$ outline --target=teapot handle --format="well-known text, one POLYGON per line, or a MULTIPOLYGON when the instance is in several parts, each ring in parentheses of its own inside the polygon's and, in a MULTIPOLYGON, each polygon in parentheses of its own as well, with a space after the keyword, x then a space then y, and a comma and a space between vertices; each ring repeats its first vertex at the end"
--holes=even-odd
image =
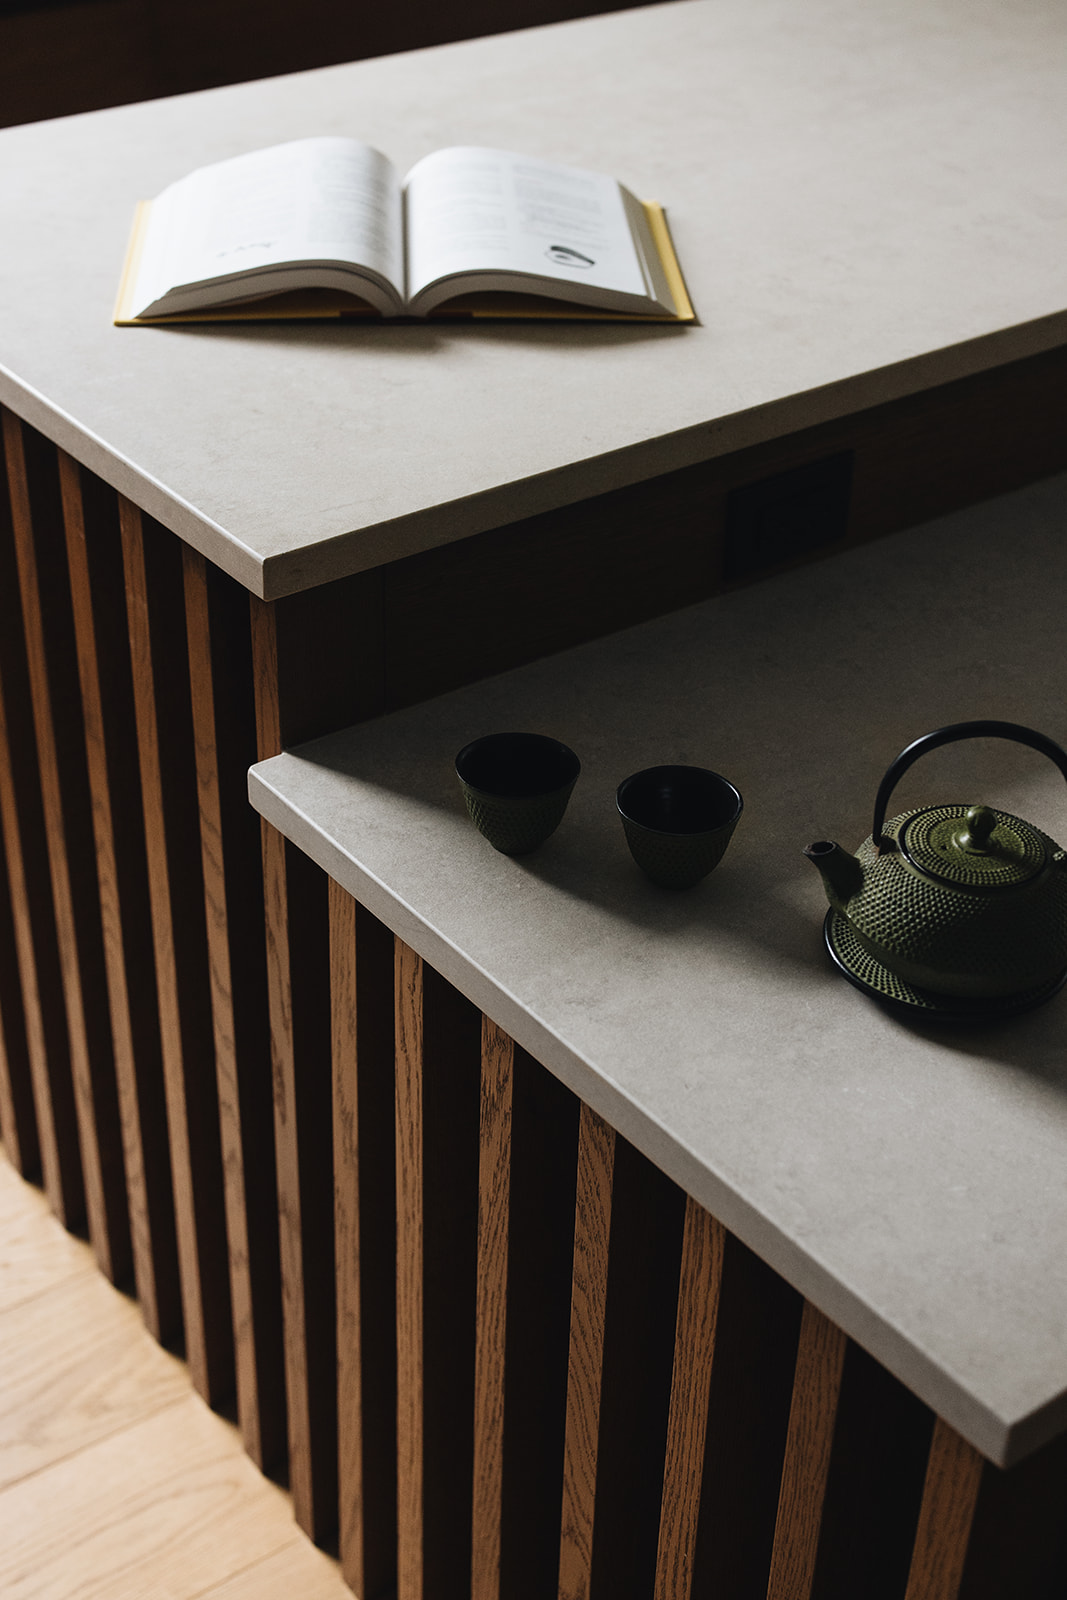
POLYGON ((877 849, 883 845, 882 830, 891 794, 903 775, 922 754, 943 745, 973 737, 1000 737, 1024 744, 1048 756, 1067 779, 1067 751, 1050 738, 1022 725, 999 720, 974 720, 946 726, 918 738, 901 752, 885 773, 876 797, 872 838, 877 849))

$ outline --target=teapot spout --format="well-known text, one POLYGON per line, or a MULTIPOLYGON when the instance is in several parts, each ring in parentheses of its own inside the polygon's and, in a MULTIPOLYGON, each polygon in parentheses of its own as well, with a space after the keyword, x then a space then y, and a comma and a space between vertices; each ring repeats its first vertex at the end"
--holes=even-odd
POLYGON ((835 907, 843 908, 852 897, 860 891, 863 885, 864 873, 860 861, 837 844, 830 841, 816 841, 805 848, 804 853, 821 873, 829 902, 835 907))

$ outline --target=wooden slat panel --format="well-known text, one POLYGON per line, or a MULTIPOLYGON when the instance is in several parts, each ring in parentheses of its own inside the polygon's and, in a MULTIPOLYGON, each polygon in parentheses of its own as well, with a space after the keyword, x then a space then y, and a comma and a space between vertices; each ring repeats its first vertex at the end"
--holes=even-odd
POLYGON ((185 606, 217 1082, 233 1316, 238 1420, 247 1452, 263 1468, 285 1460, 286 1413, 262 869, 259 821, 247 802, 246 769, 257 757, 249 611, 246 593, 187 546, 182 549, 185 606))
POLYGON ((233 1345, 224 1215, 224 1202, 194 750, 189 689, 179 542, 157 525, 145 522, 137 508, 120 497, 120 521, 142 789, 151 912, 187 1357, 195 1386, 210 1403, 221 1403, 233 1390, 233 1345))
POLYGON ((123 1153, 111 1029, 83 723, 55 448, 6 414, 4 424, 15 545, 51 879, 90 1236, 100 1267, 113 1281, 125 1278, 132 1261, 123 1153))
MULTIPOLYGON (((84 1193, 53 915, 41 823, 35 752, 29 765, 23 740, 10 738, 6 707, 15 697, 0 683, 0 817, 9 872, 14 939, 18 968, 20 1001, 25 1028, 43 1180, 53 1211, 70 1228, 84 1215, 84 1193), (24 850, 25 839, 40 839, 40 848, 24 850)), ((0 649, 6 632, 0 620, 0 649)), ((0 574, 0 601, 6 589, 0 574)))
POLYGON ((473 1452, 474 1359, 477 1246, 480 1020, 477 1012, 414 953, 397 940, 396 969, 396 1016, 398 1507, 398 1600, 465 1600, 470 1595, 473 1452))
POLYGON ((3 833, 0 827, 0 1135, 9 1161, 25 1178, 35 1178, 40 1171, 40 1153, 33 1097, 33 1082, 21 988, 18 975, 18 952, 10 896, 10 887, 3 833))
POLYGON ((580 1101, 520 1047, 514 1047, 512 1073, 503 1458, 500 1548, 500 1592, 504 1600, 538 1600, 557 1593, 560 1552, 560 1523, 566 1426, 580 1101))
POLYGON ((504 1430, 511 1135, 514 1043, 490 1018, 483 1016, 475 1376, 471 1594, 474 1600, 500 1600, 501 1529, 503 1504, 504 1430))
POLYGON ((594 1600, 646 1600, 654 1588, 674 1350, 686 1195, 627 1141, 617 1136, 613 1169, 610 1256, 600 1407, 591 1591, 594 1600))
POLYGON ((803 1313, 771 1566, 766 1600, 807 1600, 812 1591, 820 1526, 847 1340, 840 1329, 808 1302, 803 1313))
POLYGON ((959 1600, 1053 1600, 1067 1594, 1067 1433, 1061 1435, 1007 1471, 984 1462, 959 1591, 959 1600))
POLYGON ((339 1544, 343 1573, 353 1592, 370 1600, 395 1590, 397 1550, 396 1479, 396 1207, 393 937, 332 880, 329 887, 330 929, 338 1365, 339 1544))
POLYGON ((690 1197, 687 1201, 679 1293, 677 1326, 655 1586, 655 1600, 689 1600, 692 1587, 708 1416, 725 1245, 724 1228, 690 1197))
POLYGON ((123 1137, 135 1281, 146 1325, 158 1340, 171 1340, 181 1335, 181 1302, 165 1103, 132 684, 126 632, 121 544, 116 495, 62 453, 59 464, 92 808, 92 819, 100 890, 104 954, 123 1137))
POLYGON ((812 1592, 816 1600, 852 1600, 859 1593, 867 1600, 901 1600, 909 1571, 934 1421, 933 1413, 861 1347, 850 1341, 845 1356, 812 1592))
POLYGON ((983 1472, 983 1458, 945 1422, 938 1418, 934 1428, 920 1514, 905 1600, 957 1600, 983 1472))
POLYGON ((262 840, 279 1219, 290 1484, 297 1523, 314 1539, 326 1538, 337 1526, 337 1412, 331 1094, 328 906, 326 876, 264 821, 262 840))
POLYGON ((84 1196, 56 934, 52 904, 15 553, 5 452, 0 450, 0 813, 9 886, 19 989, 14 1001, 23 1018, 43 1179, 53 1210, 70 1227, 84 1216, 84 1196))
POLYGON ((601 1390, 607 1299, 615 1138, 614 1131, 584 1103, 580 1118, 575 1223, 574 1254, 559 1584, 559 1600, 587 1600, 591 1589, 601 1390))

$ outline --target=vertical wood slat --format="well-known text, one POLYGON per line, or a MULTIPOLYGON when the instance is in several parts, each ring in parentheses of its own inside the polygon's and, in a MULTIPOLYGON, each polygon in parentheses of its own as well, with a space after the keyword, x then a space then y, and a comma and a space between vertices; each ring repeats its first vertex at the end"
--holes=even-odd
POLYGON ((690 1197, 686 1206, 676 1338, 654 1600, 689 1600, 692 1586, 709 1405, 726 1237, 723 1226, 690 1197))
POLYGON ((398 938, 396 952, 397 1330, 397 1461, 398 1545, 397 1600, 470 1600, 471 1562, 479 1125, 479 1014, 398 938))
MULTIPOLYGON (((9 1161, 25 1179, 35 1179, 40 1171, 40 1150, 33 1096, 33 1080, 22 995, 18 975, 18 948, 10 896, 10 887, 3 831, 0 826, 0 1135, 9 1161)), ((0 763, 4 760, 5 740, 0 735, 0 763)))
POLYGON ((54 448, 5 413, 4 426, 15 547, 48 852, 89 1232, 99 1266, 113 1282, 125 1278, 132 1261, 124 1163, 107 986, 80 692, 64 544, 57 463, 54 448))
POLYGON ((273 1092, 290 1486, 297 1523, 312 1539, 325 1539, 337 1527, 337 1467, 336 1306, 334 1250, 327 879, 264 820, 261 828, 273 1092))
POLYGON ((121 547, 116 496, 62 453, 58 460, 84 721, 93 827, 100 891, 104 953, 124 1148, 135 1282, 146 1325, 158 1340, 173 1339, 181 1330, 181 1302, 149 903, 131 679, 126 641, 121 547))
POLYGON ((501 1600, 501 1525, 503 1509, 504 1428, 511 1133, 514 1057, 514 1041, 488 1017, 483 1017, 475 1370, 473 1503, 472 1510, 472 1600, 501 1600))
POLYGON ((286 1413, 261 847, 258 818, 247 803, 246 769, 256 758, 255 707, 247 594, 186 545, 181 548, 215 1055, 225 1195, 238 1419, 246 1452, 263 1469, 285 1459, 286 1413))
MULTIPOLYGON (((85 1201, 55 923, 52 903, 36 745, 33 726, 5 450, 0 450, 0 629, 0 812, 9 882, 19 985, 44 1186, 54 1213, 70 1228, 84 1217, 85 1201)), ((5 430, 22 426, 0 409, 5 430)))
POLYGON ((592 1576, 593 1540, 602 1373, 607 1302, 615 1132, 584 1103, 580 1115, 566 1433, 564 1461, 559 1588, 560 1600, 588 1600, 592 1576))
POLYGON ((905 1600, 958 1600, 984 1466, 983 1457, 940 1418, 935 1424, 905 1600))
POLYGON ((179 547, 168 532, 145 522, 135 505, 121 497, 119 503, 130 651, 142 785, 143 815, 184 1322, 186 1355, 195 1387, 210 1404, 226 1400, 233 1388, 233 1346, 203 886, 179 547))
POLYGON ((423 1085, 421 1066, 424 1051, 423 962, 415 952, 398 939, 396 950, 396 1030, 397 1334, 398 1426, 397 1430, 398 1538, 397 1600, 423 1600, 423 1462, 421 1418, 423 1397, 424 1307, 422 1268, 424 1251, 424 1173, 422 1157, 423 1085))
POLYGON ((393 1008, 393 937, 332 880, 329 887, 338 1363, 339 1542, 342 1573, 355 1594, 371 1598, 395 1590, 397 1549, 396 1484, 396 1251, 395 1075, 393 1008))
POLYGON ((767 1600, 808 1600, 814 1578, 823 1501, 829 1470, 833 1434, 847 1342, 845 1334, 808 1301, 803 1312, 767 1596, 767 1600))

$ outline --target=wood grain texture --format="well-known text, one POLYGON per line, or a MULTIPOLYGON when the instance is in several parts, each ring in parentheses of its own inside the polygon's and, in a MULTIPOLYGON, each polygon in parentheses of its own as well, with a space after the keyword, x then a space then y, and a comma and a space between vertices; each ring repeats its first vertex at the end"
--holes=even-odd
POLYGON ((329 885, 338 1369, 339 1546, 343 1573, 354 1592, 369 1599, 395 1589, 397 1538, 396 1495, 396 1241, 395 1087, 392 935, 333 881, 329 885))
POLYGON ((187 662, 180 549, 172 535, 144 518, 132 502, 119 498, 128 628, 139 752, 152 930, 187 1359, 196 1388, 211 1403, 220 1403, 233 1392, 234 1365, 222 1171, 196 775, 187 662))
POLYGON ((681 1265, 676 1336, 654 1595, 656 1600, 689 1600, 692 1586, 709 1405, 725 1247, 725 1229, 690 1197, 687 1201, 681 1265))
MULTIPOLYGON (((0 826, 0 1137, 12 1165, 26 1177, 36 1177, 40 1171, 40 1151, 33 1097, 33 1080, 22 995, 18 971, 18 950, 10 894, 10 887, 3 830, 0 826)), ((0 746, 0 761, 5 758, 0 746)))
POLYGON ((812 1591, 817 1600, 852 1600, 858 1592, 867 1600, 902 1600, 910 1566, 934 1421, 933 1413, 860 1346, 850 1341, 846 1349, 812 1591))
POLYGON ((123 1143, 135 1282, 146 1325, 158 1340, 172 1340, 181 1334, 181 1300, 165 1102, 133 697, 125 622, 122 558, 116 496, 61 452, 59 467, 99 884, 104 956, 123 1143))
POLYGON ((246 593, 186 545, 182 557, 192 721, 194 739, 220 1133, 224 1178, 238 1419, 247 1452, 262 1469, 285 1461, 286 1413, 262 869, 259 820, 247 803, 246 770, 256 758, 255 704, 248 604, 246 593))
POLYGON ((35 1186, 24 1180, 0 1154, 0 1315, 76 1275, 97 1272, 90 1247, 60 1226, 50 1211, 47 1196, 35 1186))
POLYGON ((261 830, 273 1088, 290 1486, 298 1525, 315 1540, 327 1538, 338 1525, 337 1471, 336 1305, 334 1249, 328 914, 326 876, 265 821, 261 830))
POLYGON ((245 1568, 250 1559, 291 1543, 292 1530, 285 1493, 264 1480, 242 1451, 235 1429, 208 1411, 194 1394, 0 1491, 0 1523, 6 1531, 0 1549, 0 1590, 7 1600, 67 1600, 75 1593, 86 1600, 144 1600, 147 1595, 172 1595, 188 1600, 245 1568), (61 1536, 57 1537, 57 1507, 62 1507, 61 1536))
POLYGON ((614 1131, 584 1103, 580 1113, 566 1431, 563 1480, 559 1585, 560 1600, 587 1600, 591 1590, 601 1391, 607 1299, 615 1136, 614 1131))
POLYGON ((501 1531, 503 1502, 504 1430, 511 1135, 514 1043, 489 1017, 482 1017, 482 1052, 474 1418, 474 1455, 472 1529, 472 1600, 501 1600, 501 1531))
POLYGON ((767 1600, 807 1600, 812 1592, 820 1530, 847 1339, 843 1332, 808 1301, 803 1312, 767 1595, 767 1600))
POLYGON ((958 1600, 984 1467, 983 1458, 941 1418, 935 1423, 905 1600, 958 1600))
POLYGON ((124 1161, 113 1049, 81 701, 55 448, 32 430, 23 429, 6 413, 4 430, 15 548, 54 911, 90 1237, 101 1269, 114 1281, 126 1278, 132 1262, 124 1161))
POLYGON ((575 1095, 516 1044, 512 1064, 507 1300, 500 1552, 500 1592, 508 1600, 539 1600, 557 1593, 560 1552, 560 1522, 566 1422, 580 1103, 575 1095))
POLYGON ((395 970, 396 1026, 397 1251, 397 1410, 398 1600, 464 1600, 470 1594, 472 1501, 475 1320, 477 1249, 480 1070, 480 1015, 450 986, 398 939, 395 970))
POLYGON ((183 1363, 146 1338, 131 1337, 141 1319, 135 1302, 117 1295, 98 1273, 78 1271, 60 1283, 0 1315, 0 1391, 5 1397, 0 1419, 0 1490, 189 1395, 188 1375, 183 1363))
POLYGON ((54 1212, 69 1227, 84 1217, 84 1192, 56 936, 48 873, 35 745, 29 713, 28 684, 22 694, 25 669, 12 547, 0 528, 0 812, 18 978, 18 999, 24 1024, 38 1145, 44 1185, 54 1212))
POLYGON ((423 1262, 424 1250, 424 1169, 422 1157, 424 1020, 422 959, 398 938, 395 959, 397 1303, 397 1368, 398 1600, 423 1600, 423 1466, 422 1433, 424 1326, 423 1262))

